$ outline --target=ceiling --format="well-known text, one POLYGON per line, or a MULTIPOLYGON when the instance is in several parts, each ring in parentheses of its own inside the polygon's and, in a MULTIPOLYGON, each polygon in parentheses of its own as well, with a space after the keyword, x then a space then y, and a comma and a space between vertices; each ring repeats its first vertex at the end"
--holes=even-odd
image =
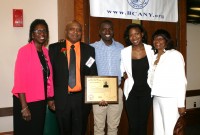
POLYGON ((190 23, 195 23, 198 24, 196 23, 200 24, 200 0, 187 0, 187 22, 190 23), (190 8, 198 8, 198 10, 193 10, 190 8))

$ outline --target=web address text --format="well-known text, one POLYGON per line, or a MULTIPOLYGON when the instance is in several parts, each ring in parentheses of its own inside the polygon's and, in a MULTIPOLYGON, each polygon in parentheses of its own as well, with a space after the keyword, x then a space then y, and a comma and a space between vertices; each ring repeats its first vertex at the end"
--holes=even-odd
POLYGON ((122 15, 133 16, 138 18, 141 17, 146 17, 155 18, 164 19, 164 15, 149 13, 139 12, 129 11, 125 12, 121 11, 115 11, 107 10, 108 15, 109 14, 122 15))

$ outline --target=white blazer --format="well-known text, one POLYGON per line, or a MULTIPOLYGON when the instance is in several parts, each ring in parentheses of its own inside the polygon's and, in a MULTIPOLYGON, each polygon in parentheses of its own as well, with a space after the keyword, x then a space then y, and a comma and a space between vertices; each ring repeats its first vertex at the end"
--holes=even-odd
MULTIPOLYGON (((185 105, 185 96, 187 84, 187 80, 185 74, 185 64, 184 59, 181 53, 176 50, 172 49, 173 50, 168 50, 162 55, 161 56, 159 62, 156 67, 156 69, 153 69, 153 66, 150 68, 147 81, 152 90, 151 93, 152 96, 169 97, 173 97, 177 99, 177 106, 180 107, 184 107, 185 105)), ((153 61, 156 60, 157 54, 156 54, 153 61)))
MULTIPOLYGON (((127 101, 127 99, 129 94, 134 84, 134 82, 132 74, 132 46, 129 46, 125 48, 121 51, 121 66, 120 64, 121 72, 121 76, 123 76, 123 73, 126 72, 128 76, 129 77, 125 80, 124 85, 124 94, 127 101)), ((146 44, 144 44, 144 46, 148 60, 149 64, 149 68, 150 66, 151 65, 153 61, 153 57, 154 53, 151 46, 146 44)))

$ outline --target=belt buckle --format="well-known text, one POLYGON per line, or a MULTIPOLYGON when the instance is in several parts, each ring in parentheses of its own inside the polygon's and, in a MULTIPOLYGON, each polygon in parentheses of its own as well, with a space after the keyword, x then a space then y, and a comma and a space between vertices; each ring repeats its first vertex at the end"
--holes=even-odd
POLYGON ((69 95, 72 95, 74 93, 72 92, 68 92, 69 95))
POLYGON ((70 95, 77 94, 81 92, 82 91, 76 91, 72 92, 68 91, 67 93, 70 95))

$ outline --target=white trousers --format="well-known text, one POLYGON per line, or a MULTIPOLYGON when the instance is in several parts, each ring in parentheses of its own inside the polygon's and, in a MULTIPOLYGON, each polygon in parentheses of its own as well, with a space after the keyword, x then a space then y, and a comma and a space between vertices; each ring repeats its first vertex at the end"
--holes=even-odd
POLYGON ((105 123, 107 118, 107 135, 117 135, 119 122, 120 122, 121 115, 123 107, 123 95, 122 90, 123 89, 119 88, 119 103, 117 104, 108 104, 108 106, 104 106, 104 107, 97 105, 93 105, 94 123, 94 135, 105 135, 105 130, 104 132, 105 127, 105 123))
POLYGON ((177 104, 177 99, 175 98, 170 98, 154 96, 153 101, 153 111, 154 129, 154 135, 173 135, 173 130, 177 120, 179 117, 178 109, 177 104))

